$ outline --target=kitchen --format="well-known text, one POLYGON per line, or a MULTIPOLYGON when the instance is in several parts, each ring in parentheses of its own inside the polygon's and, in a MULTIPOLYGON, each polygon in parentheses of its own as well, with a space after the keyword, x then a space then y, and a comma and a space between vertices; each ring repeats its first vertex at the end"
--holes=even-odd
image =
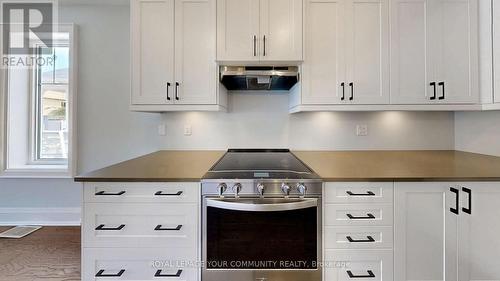
MULTIPOLYGON (((352 280, 499 280, 495 223, 499 176, 500 136, 495 87, 495 41, 499 39, 494 32, 496 6, 494 1, 241 1, 76 1, 59 2, 59 22, 75 24, 76 75, 78 100, 73 153, 74 171, 71 176, 26 175, 3 162, 0 195, 0 225, 79 226, 82 222, 82 280, 120 279, 129 280, 171 279, 190 280, 211 280, 210 273, 224 272, 236 277, 212 277, 227 280, 352 280), (264 199, 288 200, 293 204, 302 199, 298 184, 305 183, 303 176, 296 182, 286 174, 290 195, 283 191, 282 181, 268 185, 261 168, 251 185, 240 176, 220 177, 206 188, 206 175, 229 149, 263 149, 277 151, 286 148, 322 182, 319 189, 306 183, 305 201, 316 198, 316 219, 299 220, 293 225, 303 227, 306 222, 317 221, 315 262, 329 264, 320 270, 301 269, 283 270, 219 270, 168 262, 174 260, 204 265, 204 251, 205 203, 226 205, 239 195, 242 204, 253 205, 247 197, 260 199, 258 184, 264 182, 264 199), (220 81, 221 66, 299 66, 297 83, 288 91, 228 91, 220 81), (288 40, 276 42, 274 37, 284 31, 288 40), (227 187, 220 201, 218 186, 223 182, 227 187), (448 19, 438 28, 431 28, 437 19, 448 19), (232 188, 238 183, 243 184, 237 195, 232 188), (99 230, 95 228, 118 228, 125 223, 121 230, 99 230), (367 218, 351 220, 347 215, 367 218), (159 261, 165 265, 150 266, 159 261)), ((20 272, 5 271, 5 280, 26 280, 20 272)), ((252 260, 251 255, 244 255, 235 248, 233 260, 252 260)), ((261 226, 267 222, 254 217, 251 221, 261 226)), ((248 157, 229 162, 242 164, 248 157)))

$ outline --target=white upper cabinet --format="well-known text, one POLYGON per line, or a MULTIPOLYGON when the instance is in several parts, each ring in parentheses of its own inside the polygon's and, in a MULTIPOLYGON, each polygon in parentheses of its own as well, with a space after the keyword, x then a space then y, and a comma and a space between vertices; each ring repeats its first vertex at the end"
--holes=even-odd
POLYGON ((389 27, 388 0, 368 0, 364 1, 354 0, 306 0, 305 5, 305 30, 304 37, 305 55, 302 67, 302 104, 389 104, 389 27))
POLYGON ((497 236, 500 232, 500 223, 497 222, 500 215, 500 183, 468 183, 461 186, 460 226, 459 231, 459 249, 460 257, 458 261, 459 277, 458 281, 477 281, 500 280, 500 241, 497 236))
POLYGON ((346 13, 347 24, 346 25, 346 53, 348 58, 347 69, 348 84, 349 90, 347 100, 354 104, 386 104, 390 102, 389 89, 389 10, 389 2, 386 0, 353 0, 348 2, 346 13))
POLYGON ((391 50, 392 54, 391 91, 392 104, 460 104, 475 103, 479 102, 478 73, 478 47, 477 32, 478 22, 477 15, 478 9, 476 0, 393 0, 391 5, 392 35, 391 50))
POLYGON ((238 61, 242 62, 263 61, 302 61, 302 0, 217 0, 217 61, 238 61))
POLYGON ((305 44, 304 57, 304 61, 302 65, 302 104, 337 104, 341 102, 341 98, 345 93, 346 89, 345 85, 346 77, 345 44, 346 42, 344 37, 345 29, 344 11, 347 0, 333 0, 327 1, 307 0, 304 7, 305 11, 305 21, 304 40, 305 44))
POLYGON ((494 79, 494 103, 500 103, 500 3, 494 0, 492 6, 493 10, 492 16, 493 14, 493 57, 494 79))
POLYGON ((303 24, 302 19, 303 10, 302 5, 302 0, 260 0, 260 35, 262 42, 261 46, 260 59, 270 61, 298 61, 302 60, 302 38, 303 34, 302 29, 303 24))
POLYGON ((183 110, 218 110, 219 97, 217 80, 216 49, 216 0, 132 0, 131 4, 132 70, 132 96, 131 101, 133 110, 156 111, 183 110))
POLYGON ((216 48, 215 35, 215 1, 209 0, 176 0, 175 27, 175 81, 177 89, 177 99, 173 100, 179 104, 215 104, 217 100, 216 90, 217 86, 217 67, 215 61, 216 48))
POLYGON ((395 193, 394 220, 394 280, 402 281, 419 280, 439 280, 446 281, 457 280, 457 253, 456 249, 457 241, 458 216, 450 210, 457 210, 456 201, 459 191, 458 189, 449 190, 452 185, 444 183, 396 183, 394 189, 395 193))
POLYGON ((132 44, 132 104, 152 105, 157 104, 169 104, 173 103, 174 66, 174 0, 132 0, 131 5, 132 12, 131 16, 132 44), (170 96, 170 100, 167 99, 167 90, 170 96))

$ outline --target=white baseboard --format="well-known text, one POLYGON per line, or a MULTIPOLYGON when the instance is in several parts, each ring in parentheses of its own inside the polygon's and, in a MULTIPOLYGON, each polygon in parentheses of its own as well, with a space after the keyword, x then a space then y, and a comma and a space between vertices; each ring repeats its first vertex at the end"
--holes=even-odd
POLYGON ((0 226, 30 225, 53 226, 77 226, 81 225, 81 208, 0 208, 0 226))

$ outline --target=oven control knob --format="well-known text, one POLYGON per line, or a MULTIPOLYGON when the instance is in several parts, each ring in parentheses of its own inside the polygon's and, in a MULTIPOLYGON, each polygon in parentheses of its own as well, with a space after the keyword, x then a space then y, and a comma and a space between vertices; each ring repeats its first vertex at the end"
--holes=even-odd
POLYGON ((258 183, 257 186, 257 190, 260 197, 264 197, 265 189, 265 187, 263 183, 258 183))
POLYGON ((242 185, 239 183, 235 183, 232 188, 233 192, 234 192, 235 198, 239 198, 239 193, 240 193, 242 189, 242 185))
POLYGON ((291 187, 287 184, 285 183, 283 183, 281 187, 282 192, 284 193, 285 197, 289 197, 291 191, 291 187))
POLYGON ((307 192, 307 187, 306 185, 302 183, 298 183, 297 186, 297 190, 300 194, 301 197, 305 197, 307 192))
POLYGON ((225 183, 220 183, 217 188, 219 197, 222 198, 224 197, 224 193, 227 189, 227 184, 225 183))

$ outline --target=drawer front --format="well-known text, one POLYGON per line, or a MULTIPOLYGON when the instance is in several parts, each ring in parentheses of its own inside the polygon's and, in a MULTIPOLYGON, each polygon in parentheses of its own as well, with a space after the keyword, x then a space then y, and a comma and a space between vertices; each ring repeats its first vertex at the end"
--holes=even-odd
POLYGON ((324 228, 324 243, 326 249, 375 249, 386 248, 388 249, 393 247, 393 228, 389 226, 378 227, 380 226, 372 227, 352 227, 330 226, 324 228))
POLYGON ((345 204, 325 204, 324 215, 324 219, 325 225, 330 226, 376 226, 374 225, 383 226, 393 226, 393 208, 392 204, 355 204, 351 205, 345 204))
POLYGON ((93 203, 119 203, 123 202, 138 203, 195 203, 200 201, 200 183, 85 183, 84 190, 84 202, 93 203))
POLYGON ((324 280, 331 281, 367 280, 374 281, 393 281, 393 255, 392 250, 369 250, 365 251, 343 250, 326 250, 325 255, 324 280))
POLYGON ((136 204, 138 203, 118 204, 85 203, 84 208, 83 237, 83 243, 84 247, 196 247, 198 234, 198 216, 199 210, 197 204, 136 204))
POLYGON ((112 248, 105 248, 91 249, 83 248, 82 273, 82 280, 88 281, 93 280, 164 280, 189 281, 194 281, 198 280, 197 258, 195 249, 177 249, 173 250, 163 249, 140 249, 124 248, 120 249, 112 248))
POLYGON ((384 182, 362 183, 356 182, 341 182, 337 183, 326 183, 324 193, 325 203, 393 203, 393 182, 384 182))

